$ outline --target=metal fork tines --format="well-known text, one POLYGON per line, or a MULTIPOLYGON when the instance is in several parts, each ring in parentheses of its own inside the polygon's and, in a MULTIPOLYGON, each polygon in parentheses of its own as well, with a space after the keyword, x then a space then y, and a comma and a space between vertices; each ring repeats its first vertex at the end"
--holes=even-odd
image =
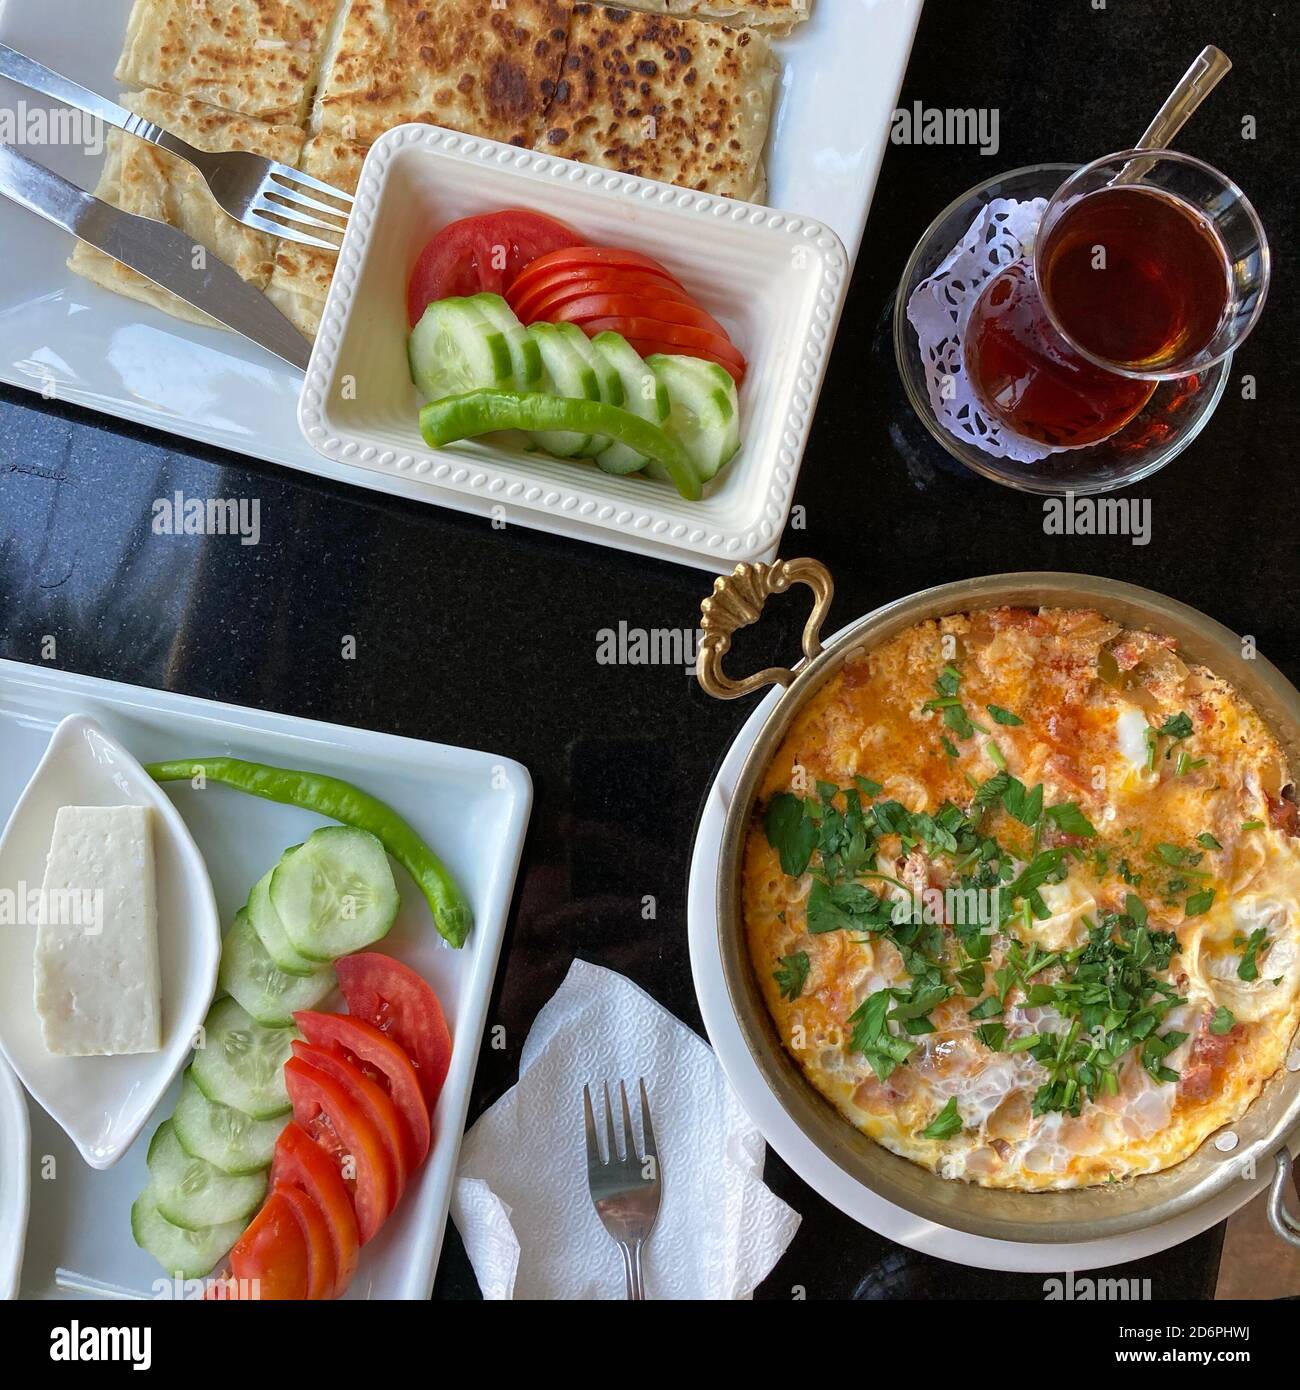
POLYGON ((620 1158, 608 1083, 603 1083, 607 1157, 602 1157, 589 1087, 584 1086, 583 1091, 589 1189, 595 1209, 607 1232, 619 1246, 624 1260, 627 1296, 631 1300, 645 1300, 641 1261, 642 1250, 657 1220, 662 1186, 659 1161, 644 1079, 639 1079, 640 1117, 644 1146, 638 1151, 624 1083, 619 1081, 623 1136, 623 1153, 620 1158))
POLYGON ((350 195, 310 175, 273 160, 245 151, 205 152, 112 101, 85 88, 14 49, 0 43, 0 74, 115 126, 191 163, 205 179, 215 201, 233 219, 260 232, 327 250, 339 250, 353 200, 350 195))

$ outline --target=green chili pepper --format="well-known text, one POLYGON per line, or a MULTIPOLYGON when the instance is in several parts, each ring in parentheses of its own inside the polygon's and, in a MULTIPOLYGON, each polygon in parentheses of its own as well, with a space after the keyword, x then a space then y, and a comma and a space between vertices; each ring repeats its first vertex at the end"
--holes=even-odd
POLYGON ((608 437, 661 464, 683 498, 694 501, 702 496, 702 480, 688 454, 659 426, 627 410, 599 401, 555 396, 540 392, 516 392, 487 388, 442 398, 421 408, 420 427, 426 442, 434 449, 464 439, 498 431, 517 430, 532 432, 560 431, 608 437))
POLYGON ((202 773, 203 778, 265 799, 302 808, 373 834, 411 875, 427 901, 440 934, 453 946, 462 947, 472 925, 472 911, 460 888, 435 853, 394 809, 348 782, 328 776, 259 764, 228 757, 159 761, 144 768, 156 782, 190 780, 202 773))

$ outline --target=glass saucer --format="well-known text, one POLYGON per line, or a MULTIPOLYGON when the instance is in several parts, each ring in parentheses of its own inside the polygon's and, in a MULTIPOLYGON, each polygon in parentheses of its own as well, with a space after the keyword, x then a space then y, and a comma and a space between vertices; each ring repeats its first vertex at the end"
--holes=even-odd
POLYGON ((970 227, 982 207, 997 197, 1024 201, 1039 197, 1048 199, 1078 164, 1055 163, 1035 165, 998 175, 974 187, 950 204, 925 231, 908 261, 897 292, 893 318, 894 354, 909 402, 930 433, 949 455, 970 469, 1005 486, 1032 493, 1048 495, 1101 493, 1129 485, 1163 468, 1194 440, 1214 412, 1228 381, 1232 355, 1197 376, 1159 383, 1148 404, 1122 431, 1089 447, 1055 453, 1033 464, 998 458, 949 432, 933 411, 927 391, 925 369, 917 337, 906 315, 908 301, 919 284, 932 274, 970 227))

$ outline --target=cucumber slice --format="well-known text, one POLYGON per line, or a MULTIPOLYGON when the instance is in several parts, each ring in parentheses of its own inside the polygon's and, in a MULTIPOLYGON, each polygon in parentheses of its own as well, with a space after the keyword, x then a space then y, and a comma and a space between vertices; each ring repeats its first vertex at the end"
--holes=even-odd
POLYGON ((670 415, 663 428, 688 454, 705 482, 711 479, 737 452, 740 445, 738 397, 734 380, 721 366, 698 358, 675 355, 654 355, 647 359, 647 364, 669 393, 670 415))
MULTIPOLYGON (((622 384, 624 408, 657 425, 661 425, 669 418, 669 399, 667 390, 640 356, 621 335, 613 332, 602 332, 591 340, 594 347, 618 373, 622 384)), ((597 464, 604 471, 614 474, 632 474, 644 468, 648 460, 624 444, 614 441, 597 458, 597 464)))
POLYGON ((289 1112, 290 1104, 283 1077, 283 1066, 291 1055, 291 1043, 300 1036, 295 1028, 267 1028, 255 1021, 234 998, 221 998, 210 1009, 204 1025, 206 1044, 195 1052, 190 1072, 205 1098, 234 1108, 257 1120, 266 1120, 289 1112))
POLYGON ((489 324, 478 308, 462 297, 432 302, 411 334, 407 348, 413 381, 428 401, 480 388, 491 387, 511 389, 515 367, 506 334, 489 324))
MULTIPOLYGON (((584 356, 573 349, 571 342, 558 332, 556 325, 540 322, 529 326, 527 332, 539 347, 543 363, 543 389, 553 395, 569 398, 600 400, 600 390, 598 378, 584 356)), ((590 454, 593 436, 564 431, 537 432, 532 437, 538 447, 559 458, 586 457, 590 454)))
POLYGON ((287 1121, 283 1118, 256 1120, 238 1110, 206 1098, 188 1070, 184 1073, 181 1094, 171 1121, 177 1138, 187 1154, 206 1161, 227 1174, 239 1176, 260 1172, 271 1163, 276 1142, 287 1121))
POLYGON ((157 1129, 148 1149, 149 1185, 158 1214, 173 1225, 193 1232, 245 1219, 263 1199, 267 1186, 266 1171, 242 1176, 229 1175, 205 1160, 189 1155, 180 1143, 171 1121, 166 1121, 157 1129))
POLYGON ((514 389, 522 391, 536 390, 540 388, 543 376, 542 358, 538 345, 528 334, 502 296, 484 293, 470 297, 468 302, 480 312, 487 323, 504 334, 511 351, 514 379, 514 389))
MULTIPOLYGON (((595 375, 600 400, 611 405, 623 407, 625 395, 621 375, 610 361, 592 342, 581 328, 574 324, 565 322, 555 325, 556 331, 588 365, 595 375)), ((615 442, 606 436, 593 436, 589 448, 591 456, 597 457, 615 442)))
POLYGON ((312 960, 327 961, 365 948, 386 935, 395 919, 400 900, 384 846, 373 834, 350 826, 338 825, 317 829, 297 851, 275 868, 269 893, 294 949, 312 960))
POLYGON ((170 1276, 181 1279, 198 1279, 209 1273, 239 1238, 245 1226, 243 1219, 199 1230, 187 1230, 167 1221, 158 1211, 152 1190, 148 1188, 133 1204, 131 1214, 132 1233, 137 1244, 151 1254, 170 1276))
POLYGON ((252 926, 247 911, 241 909, 224 939, 218 981, 219 987, 241 1004, 256 1021, 268 1027, 286 1027, 293 1024, 293 1011, 313 1008, 336 987, 337 981, 331 965, 318 965, 309 976, 292 975, 278 970, 252 926))
MULTIPOLYGON (((258 882, 251 891, 245 910, 252 926, 275 967, 286 975, 311 976, 319 969, 319 963, 305 958, 294 950, 270 899, 270 883, 274 870, 273 866, 258 882)), ((282 860, 300 847, 294 846, 284 852, 282 860)))

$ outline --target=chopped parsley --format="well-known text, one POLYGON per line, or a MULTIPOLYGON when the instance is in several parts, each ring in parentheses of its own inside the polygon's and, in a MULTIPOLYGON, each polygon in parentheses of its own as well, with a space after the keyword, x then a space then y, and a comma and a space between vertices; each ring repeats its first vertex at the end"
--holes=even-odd
POLYGON ((1209 1027, 1211 1033, 1218 1036, 1223 1036, 1230 1032, 1235 1025, 1235 1018, 1231 1011, 1223 1006, 1219 1006, 1212 1017, 1209 1027))
POLYGON ((773 974, 783 998, 792 1001, 798 999, 802 993, 810 971, 810 958, 806 952, 800 951, 781 958, 777 969, 773 974))
POLYGON ((1189 917, 1200 915, 1206 912, 1213 903, 1215 896, 1215 890, 1208 889, 1189 896, 1186 900, 1184 908, 1185 915, 1189 917))
POLYGON ((1254 982, 1258 977, 1258 957, 1268 938, 1267 928, 1257 928, 1251 935, 1246 943, 1245 950, 1237 970, 1238 978, 1246 982, 1254 982))
POLYGON ((997 705, 989 704, 986 709, 992 719, 999 725, 1014 726, 1022 726, 1024 721, 1017 715, 997 705))
POLYGON ((1077 803, 1067 802, 1046 808, 1045 814, 1057 827, 1062 833, 1089 838, 1096 836, 1096 830, 1081 811, 1077 803))
POLYGON ((921 1131, 921 1137, 934 1140, 946 1140, 961 1132, 963 1128, 963 1121, 958 1111, 955 1097, 951 1097, 929 1125, 921 1131))
POLYGON ((1204 832, 1196 837, 1198 843, 1204 850, 1222 850, 1223 846, 1213 835, 1208 832, 1204 832))

